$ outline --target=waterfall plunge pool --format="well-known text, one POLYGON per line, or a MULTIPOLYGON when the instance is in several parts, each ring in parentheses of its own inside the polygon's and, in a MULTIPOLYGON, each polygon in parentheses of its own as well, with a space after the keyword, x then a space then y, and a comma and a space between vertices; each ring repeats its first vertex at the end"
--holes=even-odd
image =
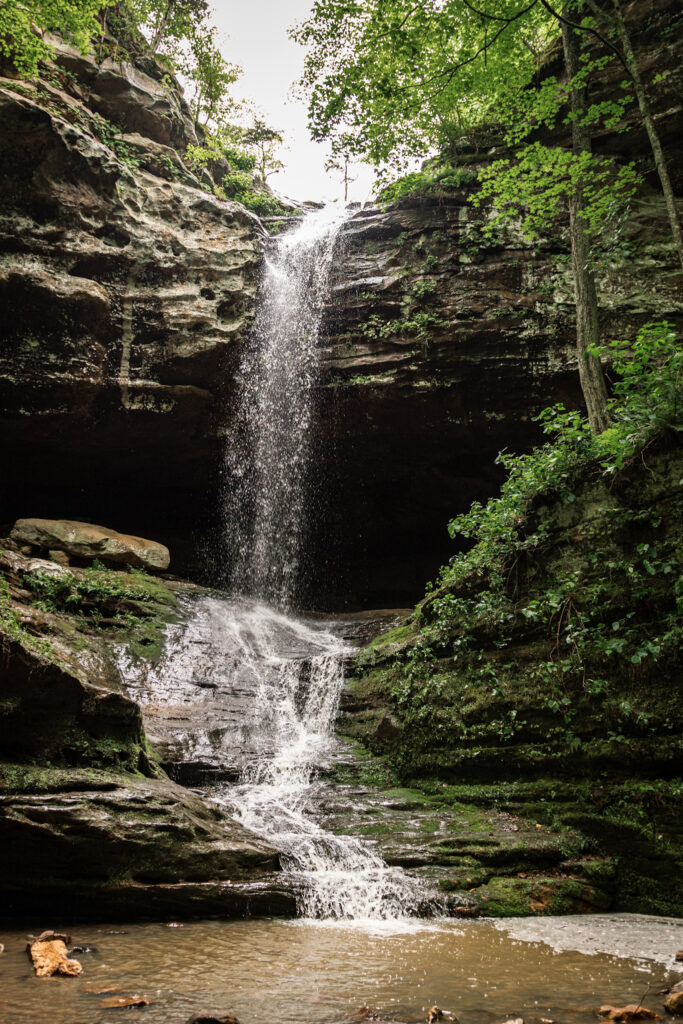
POLYGON ((73 927, 72 942, 94 950, 77 956, 85 969, 79 978, 36 978, 25 951, 26 930, 0 931, 6 952, 0 957, 0 1021, 7 1024, 96 1024, 118 1018, 116 1012, 99 1005, 110 994, 142 995, 150 1004, 125 1014, 148 1024, 184 1024, 193 1014, 235 1014, 242 1024, 349 1024, 363 1020, 362 1006, 379 1012, 381 1019, 415 1024, 426 1019, 428 1008, 435 1003, 456 1015, 462 1024, 495 1024, 522 1016, 526 1024, 588 1024, 597 1020, 596 1010, 602 1003, 640 1003, 663 1014, 661 989, 683 978, 683 964, 673 964, 674 952, 683 946, 683 922, 633 915, 456 922, 365 922, 247 920, 238 922, 198 921, 171 928, 159 923, 73 927))

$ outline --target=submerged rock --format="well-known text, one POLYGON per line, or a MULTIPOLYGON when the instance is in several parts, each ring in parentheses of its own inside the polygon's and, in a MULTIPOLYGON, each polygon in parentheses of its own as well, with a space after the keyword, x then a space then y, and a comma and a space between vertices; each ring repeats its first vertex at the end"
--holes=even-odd
POLYGON ((683 1016, 683 989, 682 985, 678 991, 674 990, 668 995, 665 1001, 665 1007, 668 1013, 678 1016, 683 1016))
POLYGON ((656 1021, 663 1019, 659 1014, 638 1004, 629 1004, 622 1007, 617 1007, 607 1004, 600 1007, 598 1014, 609 1021, 615 1021, 626 1022, 646 1020, 656 1021))
POLYGON ((121 1008, 125 1009, 136 1008, 149 1005, 149 1000, 138 995, 116 995, 104 998, 99 1005, 103 1008, 121 1008))
POLYGON ((9 536, 18 544, 47 549, 56 549, 64 552, 68 555, 86 559, 94 559, 151 570, 163 570, 168 568, 170 561, 169 549, 157 542, 121 533, 106 527, 76 521, 31 518, 17 520, 9 536))
POLYGON ((223 1015, 202 1015, 194 1016, 188 1020, 187 1024, 240 1024, 238 1018, 232 1014, 227 1014, 223 1015))

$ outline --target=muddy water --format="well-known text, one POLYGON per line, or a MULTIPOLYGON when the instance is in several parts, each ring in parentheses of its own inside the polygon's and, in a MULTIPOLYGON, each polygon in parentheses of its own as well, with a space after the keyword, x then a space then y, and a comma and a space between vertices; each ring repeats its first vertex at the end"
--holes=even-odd
POLYGON ((292 921, 194 922, 175 929, 159 924, 73 927, 73 942, 95 948, 79 956, 85 970, 81 978, 35 979, 25 953, 26 931, 0 932, 6 951, 0 958, 0 1021, 4 1024, 94 1024, 121 1018, 152 1024, 184 1024, 193 1013, 235 1013, 243 1024, 344 1024, 358 1020, 361 1006, 380 1009, 384 1018, 408 1022, 425 1021, 427 1007, 435 1003, 457 1015, 462 1024, 494 1024, 520 1015, 526 1023, 588 1024, 596 1021, 595 1008, 603 1002, 640 1002, 661 1010, 660 988, 683 977, 683 965, 673 963, 674 951, 683 947, 683 922, 625 915, 593 918, 553 918, 531 921, 390 924, 379 922, 373 929, 335 922, 292 921), (150 1006, 129 1011, 101 1009, 104 989, 147 997, 150 1006))

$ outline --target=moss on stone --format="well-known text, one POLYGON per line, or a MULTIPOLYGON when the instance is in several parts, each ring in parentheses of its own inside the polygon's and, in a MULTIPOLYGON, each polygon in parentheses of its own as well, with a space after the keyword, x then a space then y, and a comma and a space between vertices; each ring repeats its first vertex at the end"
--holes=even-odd
MULTIPOLYGON (((647 466, 634 464, 609 486, 595 473, 573 482, 571 503, 547 494, 529 510, 524 530, 539 538, 494 586, 483 573, 433 590, 407 621, 366 648, 355 658, 338 729, 383 757, 398 779, 460 815, 470 832, 488 830, 497 812, 557 833, 556 854, 570 863, 571 886, 551 881, 550 912, 565 912, 565 907, 611 904, 615 909, 678 914, 683 910, 677 878, 683 849, 683 803, 680 670, 680 619, 676 625, 676 580, 683 570, 683 448, 678 437, 667 437, 648 453, 647 466), (564 653, 558 640, 563 617, 570 613, 586 631, 582 661, 564 653)), ((529 885, 522 879, 493 888, 488 898, 496 913, 529 912, 529 885)), ((539 870, 539 855, 528 833, 508 864, 523 873, 539 870)), ((481 881, 489 857, 473 849, 467 877, 481 881)))

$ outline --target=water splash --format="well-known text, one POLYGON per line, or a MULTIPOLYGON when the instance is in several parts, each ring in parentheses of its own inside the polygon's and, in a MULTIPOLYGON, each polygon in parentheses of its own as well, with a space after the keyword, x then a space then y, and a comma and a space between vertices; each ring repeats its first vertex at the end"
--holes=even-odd
POLYGON ((314 391, 319 367, 317 343, 319 325, 337 233, 346 215, 343 207, 331 205, 306 215, 300 225, 275 239, 266 261, 256 322, 243 358, 238 380, 239 406, 235 427, 231 433, 227 457, 226 534, 230 556, 230 589, 234 592, 259 597, 279 607, 290 607, 295 599, 310 495, 308 472, 312 450, 314 391))
POLYGON ((328 762, 334 745, 333 727, 344 682, 343 659, 348 649, 340 639, 320 625, 313 626, 262 605, 241 606, 234 610, 230 634, 240 639, 242 667, 253 673, 256 690, 245 745, 258 751, 244 767, 239 785, 224 788, 216 797, 244 826, 264 837, 281 852, 283 866, 297 887, 300 914, 306 917, 354 920, 392 920, 423 911, 430 899, 422 886, 399 869, 388 867, 366 841, 347 835, 336 836, 317 824, 308 807, 320 768, 328 762))

